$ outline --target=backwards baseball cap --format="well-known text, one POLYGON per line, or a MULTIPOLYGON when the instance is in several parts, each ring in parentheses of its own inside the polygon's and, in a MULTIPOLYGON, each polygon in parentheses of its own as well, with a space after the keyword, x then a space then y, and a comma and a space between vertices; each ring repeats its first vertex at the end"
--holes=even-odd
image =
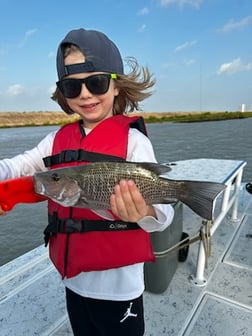
POLYGON ((123 66, 123 62, 119 51, 115 44, 104 34, 98 31, 92 30, 86 30, 82 28, 81 29, 71 30, 61 42, 58 48, 57 55, 57 71, 59 80, 68 75, 85 72, 104 72, 120 74, 124 74, 123 66), (79 47, 79 48, 85 57, 85 62, 77 64, 65 65, 64 62, 64 47, 69 44, 73 44, 79 47))

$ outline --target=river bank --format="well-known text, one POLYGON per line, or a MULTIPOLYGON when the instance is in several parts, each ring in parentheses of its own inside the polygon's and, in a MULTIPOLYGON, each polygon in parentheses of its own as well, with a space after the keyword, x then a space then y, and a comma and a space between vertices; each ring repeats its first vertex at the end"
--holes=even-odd
MULTIPOLYGON (((45 126, 62 125, 79 119, 79 116, 75 115, 68 115, 64 112, 44 111, 40 111, 38 112, 0 112, 0 128, 20 127, 35 126, 45 126)), ((164 112, 160 113, 154 112, 134 112, 129 115, 135 115, 142 116, 145 120, 146 123, 166 122, 187 122, 210 121, 226 120, 235 119, 252 118, 252 112, 164 112)))

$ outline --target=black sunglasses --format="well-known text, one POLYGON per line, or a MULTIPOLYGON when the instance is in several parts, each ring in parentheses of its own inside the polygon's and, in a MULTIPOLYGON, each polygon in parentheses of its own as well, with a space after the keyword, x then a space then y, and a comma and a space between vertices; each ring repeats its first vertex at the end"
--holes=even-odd
POLYGON ((82 89, 82 85, 85 84, 89 92, 93 94, 100 95, 105 94, 108 90, 110 82, 110 79, 116 79, 118 75, 114 74, 96 74, 82 79, 76 78, 66 78, 59 81, 56 84, 59 89, 65 98, 75 98, 80 95, 82 89))

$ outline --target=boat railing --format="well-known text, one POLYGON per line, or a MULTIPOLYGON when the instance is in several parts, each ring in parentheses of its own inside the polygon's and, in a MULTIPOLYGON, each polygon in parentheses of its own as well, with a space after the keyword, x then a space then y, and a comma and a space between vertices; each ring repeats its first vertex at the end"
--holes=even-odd
POLYGON ((165 164, 171 167, 171 171, 165 175, 169 178, 179 180, 195 180, 217 182, 225 184, 227 186, 224 190, 217 198, 214 202, 214 210, 213 208, 214 218, 212 221, 202 220, 202 226, 199 233, 199 237, 200 241, 195 275, 191 275, 189 278, 192 283, 197 286, 202 286, 206 285, 207 281, 204 276, 204 272, 207 264, 208 252, 212 236, 227 215, 231 210, 230 221, 238 221, 238 203, 244 167, 247 165, 246 161, 222 159, 209 159, 199 158, 201 159, 183 160, 165 164), (216 207, 216 200, 220 201, 220 207, 216 207))
MULTIPOLYGON (((203 225, 205 226, 205 239, 201 239, 199 246, 195 276, 191 275, 190 280, 194 285, 199 286, 204 286, 207 284, 207 280, 204 276, 204 273, 207 262, 208 254, 206 240, 210 240, 216 230, 222 222, 229 212, 230 214, 229 221, 238 221, 238 206, 242 179, 244 167, 246 166, 246 161, 230 161, 230 169, 227 174, 225 170, 226 175, 220 182, 224 183, 226 187, 222 194, 220 196, 220 205, 219 210, 215 208, 215 216, 214 220, 209 223, 209 221, 203 221, 203 225)), ((221 162, 218 163, 220 164, 219 168, 221 171, 221 162)))

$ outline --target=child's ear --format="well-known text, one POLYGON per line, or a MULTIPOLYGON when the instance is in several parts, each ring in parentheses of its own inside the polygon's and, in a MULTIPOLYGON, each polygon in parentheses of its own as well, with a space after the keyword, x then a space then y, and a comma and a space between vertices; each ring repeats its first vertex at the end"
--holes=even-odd
POLYGON ((115 86, 114 91, 114 96, 118 96, 120 91, 118 87, 117 89, 115 86))

